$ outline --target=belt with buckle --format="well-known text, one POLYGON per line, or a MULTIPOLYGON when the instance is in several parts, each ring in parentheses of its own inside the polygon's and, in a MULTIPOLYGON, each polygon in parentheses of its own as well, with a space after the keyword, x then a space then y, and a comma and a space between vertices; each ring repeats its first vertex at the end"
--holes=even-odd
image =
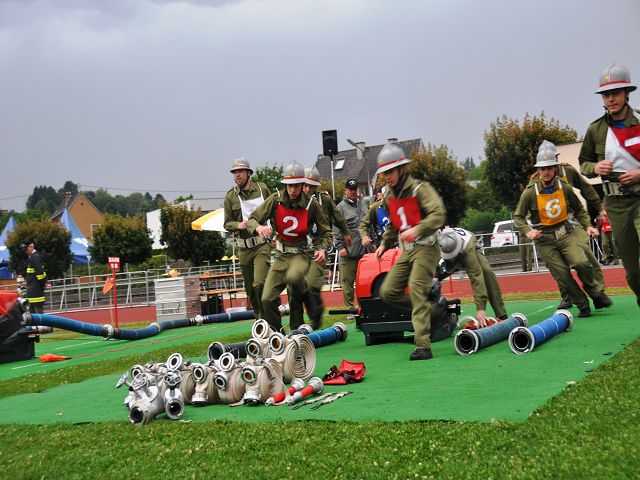
POLYGON ((569 233, 567 227, 564 225, 562 225, 553 232, 556 239, 558 239, 569 233))
POLYGON ((304 249, 303 249, 299 247, 291 246, 283 244, 280 240, 276 241, 276 250, 282 253, 288 253, 293 254, 304 253, 304 249))
POLYGON ((236 238, 236 246, 240 248, 253 248, 257 246, 261 245, 269 241, 263 237, 259 236, 250 237, 245 239, 240 238, 236 238))
POLYGON ((602 185, 605 196, 619 196, 636 195, 640 195, 640 184, 627 185, 623 185, 618 182, 607 181, 603 181, 602 185))
POLYGON ((433 246, 437 240, 435 235, 430 235, 426 237, 417 239, 413 242, 405 242, 399 238, 398 240, 399 244, 399 248, 406 251, 411 251, 414 247, 419 246, 433 246))

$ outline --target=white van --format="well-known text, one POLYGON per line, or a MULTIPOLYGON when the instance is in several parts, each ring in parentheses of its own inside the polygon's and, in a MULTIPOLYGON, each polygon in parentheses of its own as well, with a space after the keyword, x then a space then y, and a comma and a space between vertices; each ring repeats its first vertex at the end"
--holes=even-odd
POLYGON ((491 247, 501 247, 511 245, 518 245, 518 234, 511 220, 496 222, 491 236, 491 247))

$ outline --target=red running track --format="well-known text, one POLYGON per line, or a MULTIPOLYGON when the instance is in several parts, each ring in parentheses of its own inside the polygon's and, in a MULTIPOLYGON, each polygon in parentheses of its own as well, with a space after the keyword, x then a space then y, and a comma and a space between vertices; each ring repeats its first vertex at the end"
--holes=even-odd
MULTIPOLYGON (((525 293, 557 291, 557 285, 549 272, 528 273, 501 274, 497 278, 503 293, 525 293)), ((156 313, 155 306, 145 306, 141 307, 133 307, 119 308, 118 315, 120 325, 135 322, 150 323, 156 321, 156 313)), ((61 316, 95 324, 112 324, 112 312, 108 310, 92 310, 88 311, 79 311, 54 313, 61 316)), ((468 279, 445 280, 442 286, 442 294, 450 298, 461 297, 472 297, 471 285, 468 279)), ((603 268, 606 287, 626 287, 625 270, 621 267, 603 268)), ((342 292, 338 290, 333 292, 327 291, 321 292, 327 309, 343 306, 342 292)), ((282 303, 287 303, 287 295, 282 295, 281 299, 282 303)), ((242 300, 235 300, 234 306, 242 305, 242 300)), ((225 307, 229 306, 225 300, 225 307)), ((573 272, 575 278, 577 279, 575 272, 573 272)))

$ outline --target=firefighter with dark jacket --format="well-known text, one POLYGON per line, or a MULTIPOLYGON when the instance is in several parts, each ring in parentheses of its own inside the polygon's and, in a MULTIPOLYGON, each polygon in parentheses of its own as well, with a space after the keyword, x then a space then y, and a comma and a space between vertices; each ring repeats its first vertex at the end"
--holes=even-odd
POLYGON ((251 215, 246 228, 252 235, 255 233, 265 238, 270 238, 274 229, 277 236, 275 258, 266 279, 261 300, 264 318, 274 330, 281 331, 282 325, 279 310, 281 292, 286 287, 289 295, 290 317, 290 329, 295 329, 304 323, 302 301, 304 293, 307 291, 308 273, 313 262, 322 265, 325 260, 325 251, 331 244, 331 232, 321 208, 316 199, 302 192, 306 177, 303 166, 294 161, 284 169, 284 177, 282 181, 286 188, 269 196, 251 215), (313 240, 313 247, 309 246, 307 235, 315 225, 317 233, 313 240), (275 228, 265 225, 269 219, 275 228))
POLYGON ((26 278, 27 290, 26 297, 29 303, 31 313, 44 313, 45 296, 44 291, 47 281, 46 279, 47 275, 44 269, 44 264, 42 256, 36 250, 33 242, 22 243, 20 247, 28 256, 28 263, 26 271, 26 278))
POLYGON ((427 360, 432 358, 430 334, 431 326, 431 305, 428 298, 432 285, 432 281, 440 255, 436 234, 445 221, 446 212, 441 198, 433 187, 426 182, 415 179, 407 173, 407 166, 412 161, 405 156, 404 151, 396 143, 387 143, 380 152, 377 159, 378 168, 377 174, 384 173, 385 179, 389 186, 383 201, 383 206, 390 215, 390 220, 376 253, 379 258, 398 240, 400 248, 404 250, 386 276, 379 293, 383 301, 393 307, 412 310, 411 316, 414 332, 415 351, 410 355, 409 360, 427 360), (409 286, 409 296, 405 296, 405 290, 409 286))
POLYGON ((605 199, 605 207, 608 220, 611 225, 625 271, 627 283, 636 296, 637 303, 640 308, 640 114, 629 106, 629 94, 637 89, 631 82, 629 69, 621 65, 614 64, 601 73, 599 84, 599 88, 595 93, 601 95, 606 113, 589 125, 579 154, 581 172, 588 177, 602 176, 605 199))

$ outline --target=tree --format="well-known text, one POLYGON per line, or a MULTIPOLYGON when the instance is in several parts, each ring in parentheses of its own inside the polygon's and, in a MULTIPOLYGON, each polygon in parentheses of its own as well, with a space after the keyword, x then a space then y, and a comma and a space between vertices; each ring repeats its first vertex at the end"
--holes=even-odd
POLYGON ((473 171, 476 167, 476 165, 472 157, 466 157, 463 163, 463 167, 465 171, 469 173, 469 172, 473 171))
POLYGON ((488 132, 485 132, 485 154, 487 165, 487 176, 494 193, 500 201, 512 209, 516 206, 523 189, 529 181, 529 176, 532 172, 539 145, 545 140, 558 144, 573 142, 577 141, 577 134, 575 130, 566 125, 562 127, 557 119, 547 120, 543 112, 538 116, 530 117, 527 113, 521 125, 519 121, 503 116, 492 123, 488 132))
POLYGON ((110 255, 120 256, 121 262, 134 264, 143 262, 151 258, 153 241, 150 236, 150 232, 141 218, 131 217, 124 217, 107 213, 103 224, 93 229, 93 236, 94 244, 88 248, 93 260, 99 263, 107 263, 110 255))
POLYGON ((218 261, 225 253, 225 239, 219 232, 194 231, 191 227, 191 222, 200 217, 202 213, 200 209, 196 211, 190 210, 182 205, 168 205, 161 209, 160 219, 162 228, 160 242, 167 247, 167 254, 173 258, 189 260, 193 265, 199 265, 207 261, 218 261))
POLYGON ((45 270, 49 279, 60 277, 67 270, 73 259, 73 255, 70 250, 71 234, 60 224, 44 220, 30 220, 22 224, 18 224, 14 232, 8 236, 6 245, 10 253, 10 269, 23 275, 25 274, 28 258, 27 254, 20 248, 20 244, 32 241, 37 249, 43 257, 45 265, 45 270))
POLYGON ((49 214, 53 214, 60 202, 60 197, 56 191, 52 187, 41 185, 34 188, 33 193, 28 198, 26 203, 27 209, 33 209, 48 213, 49 214))
POLYGON ((252 180, 261 182, 267 185, 268 189, 272 193, 283 188, 281 182, 283 178, 283 166, 277 166, 269 167, 268 165, 264 167, 258 167, 252 176, 252 180))
POLYGON ((65 193, 70 193, 74 195, 78 193, 78 185, 73 182, 69 180, 67 180, 64 184, 62 188, 58 190, 58 196, 60 200, 64 198, 65 193))
POLYGON ((414 152, 410 166, 409 171, 415 178, 427 181, 433 186, 443 199, 447 212, 446 225, 457 225, 465 212, 467 200, 467 183, 465 170, 457 162, 455 156, 451 153, 446 145, 437 146, 428 144, 424 152, 414 152))

